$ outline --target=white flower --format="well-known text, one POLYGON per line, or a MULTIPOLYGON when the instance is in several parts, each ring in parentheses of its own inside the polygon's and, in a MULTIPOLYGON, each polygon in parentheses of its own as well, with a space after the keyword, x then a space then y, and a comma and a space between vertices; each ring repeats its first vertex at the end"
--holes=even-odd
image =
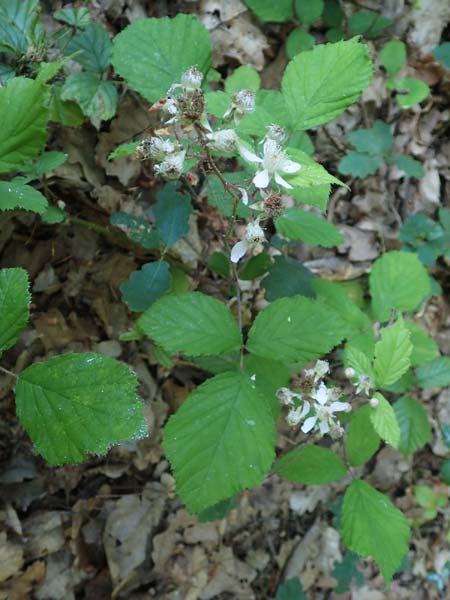
POLYGON ((270 139, 278 143, 278 144, 282 144, 285 140, 286 136, 284 128, 278 125, 274 124, 271 124, 267 129, 266 138, 264 139, 270 139))
POLYGON ((238 188, 238 189, 241 195, 242 202, 244 205, 248 205, 249 197, 248 199, 248 194, 245 188, 239 187, 238 188))
POLYGON ((183 168, 186 151, 184 150, 175 154, 169 155, 159 164, 154 166, 156 173, 168 179, 178 179, 181 175, 183 171, 183 168))
POLYGON ((232 152, 236 148, 238 139, 237 135, 234 129, 223 129, 206 135, 208 142, 208 146, 214 150, 224 152, 232 152))
POLYGON ((322 435, 326 434, 332 431, 336 434, 340 431, 334 415, 338 412, 351 410, 351 405, 346 402, 335 401, 335 398, 340 396, 339 391, 334 388, 330 389, 322 382, 313 394, 315 415, 307 418, 301 428, 304 433, 309 432, 318 426, 319 430, 322 435), (332 400, 330 404, 328 403, 332 400))
POLYGON ((270 180, 272 176, 279 185, 291 190, 293 186, 291 185, 281 177, 280 172, 285 173, 294 173, 301 169, 301 165, 289 159, 278 143, 271 139, 267 139, 264 143, 263 150, 263 158, 259 157, 243 146, 240 146, 239 150, 242 156, 250 162, 260 163, 262 168, 258 170, 253 180, 254 185, 259 188, 267 188, 270 180))
POLYGON ((371 388, 372 388, 372 381, 369 375, 360 375, 357 382, 356 387, 356 394, 363 393, 368 396, 371 388))
POLYGON ((168 139, 165 140, 159 137, 154 137, 152 136, 142 141, 139 145, 137 149, 143 158, 151 158, 154 160, 161 162, 170 154, 174 153, 176 149, 176 146, 172 140, 168 139))
POLYGON ((302 400, 302 394, 294 392, 288 388, 284 387, 277 390, 276 394, 279 401, 285 406, 289 406, 294 404, 293 399, 302 400))
POLYGON ((235 124, 237 125, 245 114, 253 112, 255 105, 255 94, 248 90, 241 90, 233 95, 232 101, 230 106, 223 116, 224 120, 232 116, 233 116, 235 124))
POLYGON ((236 263, 245 255, 249 247, 253 247, 265 241, 264 231, 259 224, 258 219, 255 220, 247 225, 245 239, 236 243, 231 250, 231 257, 230 255, 231 262, 236 263))
POLYGON ((181 75, 181 86, 187 91, 192 91, 200 88, 203 78, 203 74, 194 66, 193 66, 181 75))
POLYGON ((302 406, 295 409, 290 410, 286 417, 286 421, 288 425, 293 426, 298 425, 299 422, 308 414, 310 410, 310 406, 309 402, 305 401, 302 406))

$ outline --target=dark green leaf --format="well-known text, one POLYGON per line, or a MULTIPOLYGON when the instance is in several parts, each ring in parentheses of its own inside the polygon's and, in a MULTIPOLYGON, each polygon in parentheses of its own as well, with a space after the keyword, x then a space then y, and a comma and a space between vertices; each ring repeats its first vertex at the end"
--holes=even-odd
POLYGON ((191 202, 188 196, 177 191, 178 183, 168 183, 157 194, 157 201, 154 207, 154 212, 156 221, 156 225, 162 241, 167 247, 171 246, 189 232, 189 217, 192 212, 192 207, 191 202))
POLYGON ((416 376, 419 387, 427 389, 430 388, 435 388, 444 387, 450 385, 450 358, 442 356, 420 366, 416 370, 416 376))
POLYGON ((259 254, 250 258, 244 265, 239 273, 239 279, 246 280, 252 280, 256 278, 261 276, 268 271, 273 263, 271 257, 263 252, 259 254))
POLYGON ((379 14, 369 10, 363 9, 356 12, 349 18, 348 23, 350 31, 354 34, 363 34, 368 38, 374 38, 381 34, 384 29, 392 25, 393 21, 379 14))
POLYGON ((265 298, 271 302, 279 298, 300 295, 310 297, 314 297, 315 293, 312 286, 313 274, 297 260, 284 256, 276 256, 268 274, 262 281, 260 285, 266 289, 265 298))
POLYGON ((145 310, 159 298, 165 294, 170 289, 172 280, 168 263, 164 261, 157 261, 159 262, 148 263, 142 266, 140 270, 132 272, 128 280, 120 285, 123 300, 133 312, 141 312, 145 310))
POLYGON ((209 268, 223 277, 228 277, 230 273, 230 263, 229 259, 226 255, 221 252, 213 252, 208 258, 207 265, 208 263, 209 268))
POLYGON ((405 396, 395 402, 393 406, 400 429, 400 441, 398 448, 405 456, 410 455, 424 446, 431 439, 431 429, 427 414, 421 403, 411 397, 405 396))
POLYGON ((134 242, 146 249, 150 249, 158 247, 161 243, 161 240, 158 233, 146 219, 123 212, 115 212, 110 217, 110 223, 118 227, 134 242))
POLYGON ((61 99, 74 101, 78 103, 85 115, 89 117, 96 127, 99 127, 101 121, 110 119, 115 115, 118 101, 118 96, 116 88, 111 81, 106 81, 93 74, 86 72, 70 74, 64 84, 61 94, 61 99))
POLYGON ((338 586, 333 590, 337 594, 342 594, 349 590, 353 579, 355 579, 356 586, 361 586, 364 582, 364 576, 357 568, 360 562, 360 558, 352 552, 348 551, 340 563, 336 561, 334 563, 334 567, 330 574, 333 577, 338 580, 338 586))
POLYGON ((330 483, 338 480, 345 476, 347 469, 343 460, 329 449, 318 446, 308 446, 294 449, 286 454, 280 459, 276 463, 274 467, 276 473, 290 481, 307 485, 316 485, 330 483))
POLYGON ((392 159, 397 168, 405 172, 408 176, 418 178, 422 178, 425 173, 424 169, 421 163, 410 156, 403 155, 399 154, 394 154, 396 155, 392 155, 392 159))
POLYGON ((383 163, 382 157, 376 156, 371 156, 367 154, 358 152, 350 151, 340 161, 338 165, 338 171, 343 174, 359 178, 364 178, 375 173, 383 163))
POLYGON ((324 0, 295 0, 295 10, 298 17, 301 23, 305 25, 309 25, 313 23, 321 17, 324 7, 324 0))
POLYGON ((73 58, 76 61, 87 71, 100 74, 107 70, 109 66, 111 51, 111 41, 104 27, 98 23, 90 23, 86 25, 84 30, 79 30, 71 40, 64 51, 65 56, 70 56, 77 53, 73 58))
POLYGON ((374 429, 370 417, 372 409, 370 405, 366 404, 352 413, 349 427, 346 439, 346 446, 348 458, 351 465, 355 467, 361 466, 367 462, 378 450, 381 440, 379 436, 374 429))
POLYGON ((294 577, 285 581, 279 585, 275 599, 276 600, 308 600, 306 595, 303 591, 303 588, 300 580, 298 577, 294 577))
POLYGON ((278 0, 276 3, 271 0, 243 0, 249 9, 253 11, 257 17, 263 21, 274 22, 284 22, 290 20, 293 14, 292 0, 278 0))
POLYGON ((202 511, 198 515, 198 521, 202 523, 220 520, 224 518, 230 510, 236 508, 237 504, 237 496, 233 496, 230 498, 222 501, 202 511))
POLYGON ((433 49, 432 53, 435 58, 443 63, 446 68, 450 70, 450 42, 445 42, 433 49))
POLYGON ((27 272, 21 268, 7 268, 0 270, 0 354, 14 345, 17 340, 19 335, 26 325, 29 318, 29 306, 31 299, 27 272))
POLYGON ((0 211, 12 210, 17 209, 21 209, 41 214, 45 213, 48 206, 46 198, 42 193, 30 186, 13 180, 9 182, 0 181, 0 211))
POLYGON ((359 129, 348 134, 348 138, 352 144, 359 153, 364 153, 372 155, 386 154, 390 152, 394 144, 394 138, 390 130, 390 127, 383 121, 379 120, 375 120, 372 128, 368 129, 359 129))
POLYGON ((85 27, 89 24, 90 20, 90 14, 88 8, 84 7, 79 8, 64 8, 55 12, 53 15, 54 19, 55 19, 68 24, 70 26, 80 28, 85 27))

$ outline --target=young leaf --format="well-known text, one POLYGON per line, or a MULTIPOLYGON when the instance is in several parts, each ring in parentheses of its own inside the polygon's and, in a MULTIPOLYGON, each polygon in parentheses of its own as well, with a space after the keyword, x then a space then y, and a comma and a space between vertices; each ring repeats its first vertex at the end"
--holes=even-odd
POLYGON ((308 446, 294 449, 286 454, 276 462, 274 469, 277 474, 291 481, 308 485, 315 485, 331 483, 344 477, 347 471, 344 461, 336 454, 327 448, 316 446, 308 446))
POLYGON ((53 14, 53 18, 60 21, 65 23, 72 27, 81 28, 85 27, 89 24, 90 20, 90 16, 89 9, 85 7, 76 9, 72 8, 65 8, 57 11, 53 14))
POLYGON ((390 40, 384 45, 380 55, 380 61, 388 74, 388 75, 393 76, 402 68, 406 61, 406 45, 400 40, 390 40))
POLYGON ((345 494, 342 512, 342 521, 341 532, 344 542, 352 551, 365 557, 372 556, 379 566, 386 583, 390 580, 408 551, 408 543, 410 531, 407 519, 389 500, 385 495, 377 491, 364 481, 356 480, 350 484, 345 494))
POLYGON ((241 66, 234 70, 232 74, 225 79, 225 91, 231 95, 243 89, 246 89, 255 92, 260 88, 261 80, 257 71, 247 66, 241 66))
POLYGON ((370 82, 372 75, 372 66, 367 46, 360 44, 356 37, 350 40, 316 46, 312 51, 303 52, 290 61, 284 73, 282 84, 282 92, 291 115, 292 123, 296 129, 307 129, 328 122, 337 116, 356 100, 364 89, 370 82))
POLYGON ((294 577, 284 581, 279 585, 275 599, 276 600, 308 600, 306 595, 303 591, 303 587, 299 577, 294 577))
POLYGON ((76 61, 87 71, 92 73, 101 74, 107 70, 110 62, 111 48, 111 41, 105 28, 98 23, 89 23, 84 29, 78 31, 68 44, 64 52, 65 56, 70 56, 77 53, 72 59, 76 61))
POLYGON ((295 10, 298 17, 301 23, 305 25, 309 25, 313 23, 321 17, 324 7, 324 0, 295 0, 295 10))
POLYGON ((150 249, 158 247, 161 243, 160 237, 157 231, 152 226, 150 222, 141 217, 136 217, 133 215, 121 211, 112 214, 110 217, 110 223, 118 227, 134 242, 146 249, 150 249))
POLYGON ((237 324, 229 308, 220 301, 199 292, 186 292, 181 294, 165 296, 154 303, 142 316, 138 322, 141 329, 158 344, 170 353, 182 352, 192 356, 220 354, 236 349, 242 343, 241 334, 237 324))
POLYGON ((438 347, 433 338, 429 336, 426 332, 413 321, 405 321, 405 325, 410 333, 410 338, 413 348, 411 355, 411 366, 417 366, 430 361, 437 357, 438 351, 438 347))
POLYGON ((383 121, 376 119, 371 129, 359 129, 351 132, 347 135, 349 140, 358 152, 366 153, 372 155, 380 155, 389 153, 391 151, 394 144, 394 138, 390 130, 390 127, 383 121))
POLYGON ((162 242, 168 247, 172 245, 188 233, 189 227, 189 217, 192 212, 192 207, 191 202, 188 196, 177 192, 178 183, 167 183, 157 194, 157 201, 154 207, 154 213, 156 221, 156 225, 162 242))
POLYGON ((372 407, 367 403, 352 413, 351 419, 346 438, 346 447, 348 459, 351 465, 355 467, 364 465, 378 450, 381 440, 373 426, 371 420, 372 407))
POLYGON ((44 214, 48 206, 47 200, 43 194, 31 186, 15 180, 7 182, 5 181, 0 182, 0 211, 22 209, 40 214, 44 214))
POLYGON ((364 576, 357 567, 360 562, 360 558, 352 552, 348 551, 341 562, 334 561, 334 567, 330 574, 333 577, 338 580, 338 586, 333 590, 337 594, 342 594, 349 590, 353 579, 355 578, 356 586, 361 586, 364 582, 364 576))
POLYGON ((393 24, 392 20, 370 10, 363 9, 354 13, 348 20, 348 24, 350 31, 354 34, 364 34, 369 39, 374 38, 381 34, 382 30, 393 24))
POLYGON ((313 48, 315 43, 315 38, 304 30, 299 28, 292 31, 289 35, 286 42, 286 53, 290 59, 294 58, 296 55, 303 51, 309 50, 313 48))
POLYGON ((117 73, 135 90, 150 102, 155 102, 166 94, 171 85, 179 82, 182 74, 193 65, 205 74, 210 67, 212 47, 208 32, 195 16, 184 14, 179 14, 172 19, 166 17, 160 18, 138 19, 114 37, 111 61, 117 73))
POLYGON ((282 362, 300 362, 305 363, 327 353, 342 340, 344 325, 335 311, 314 300, 299 296, 287 298, 282 298, 275 301, 257 316, 250 330, 247 346, 248 350, 255 354, 269 358, 273 358, 282 362))
POLYGON ((266 289, 265 297, 270 303, 279 298, 300 295, 310 297, 315 297, 315 292, 311 285, 313 278, 313 274, 298 261, 286 256, 276 256, 268 274, 262 281, 260 285, 266 289))
POLYGON ((382 157, 376 156, 372 156, 368 154, 353 151, 349 151, 340 161, 338 165, 338 171, 343 174, 359 178, 364 178, 375 173, 383 163, 382 157))
POLYGON ((140 270, 132 272, 128 280, 120 285, 123 300, 133 312, 141 312, 145 310, 159 298, 165 294, 170 289, 171 285, 172 277, 169 271, 169 266, 167 262, 162 261, 144 264, 140 270))
POLYGON ((400 428, 393 407, 378 391, 374 396, 378 401, 378 405, 371 410, 370 419, 376 433, 387 443, 397 448, 400 441, 400 428))
POLYGON ((394 79, 392 86, 395 89, 399 92, 396 96, 396 100, 399 106, 406 109, 422 102, 430 93, 430 89, 426 83, 421 80, 413 78, 394 79))
POLYGON ((450 358, 442 356, 431 361, 421 365, 416 370, 417 384, 424 389, 444 387, 450 385, 450 358))
POLYGON ((89 117, 98 128, 101 121, 110 119, 114 116, 117 108, 118 96, 116 88, 112 82, 101 79, 96 75, 85 72, 74 73, 69 76, 64 84, 61 94, 61 99, 74 101, 78 103, 85 115, 89 117))
POLYGON ((0 270, 0 353, 13 346, 16 342, 20 333, 24 328, 28 321, 29 317, 29 306, 31 299, 28 287, 29 285, 27 272, 21 268, 6 268, 0 270))
POLYGON ((54 170, 63 164, 68 159, 68 155, 62 152, 54 151, 48 151, 50 152, 45 152, 35 159, 26 163, 22 166, 21 171, 27 175, 37 178, 54 170))
POLYGON ((276 3, 271 0, 243 0, 249 9, 253 11, 257 17, 263 21, 270 22, 284 22, 290 20, 293 15, 292 0, 278 0, 276 3))
POLYGON ((435 58, 437 60, 442 62, 446 68, 450 70, 450 42, 444 42, 432 50, 432 54, 435 58))
POLYGON ((177 491, 190 512, 198 512, 223 500, 244 489, 260 484, 274 459, 275 423, 265 402, 249 376, 229 372, 215 376, 195 389, 165 427, 163 447, 172 465, 177 485, 177 491))
POLYGON ((356 377, 365 376, 369 376, 374 385, 375 379, 375 374, 372 366, 372 362, 366 354, 358 348, 351 344, 347 344, 345 349, 344 358, 345 366, 354 369, 356 377))
POLYGON ((370 289, 372 297, 372 304, 376 318, 381 321, 385 321, 389 319, 392 308, 402 311, 412 311, 419 305, 430 292, 430 282, 427 272, 416 255, 412 253, 397 251, 391 251, 383 255, 375 261, 370 274, 370 289))
POLYGON ((93 353, 61 355, 40 363, 33 364, 21 373, 17 383, 16 394, 17 416, 32 440, 38 452, 52 465, 57 465, 82 462, 88 454, 104 455, 110 446, 130 438, 137 439, 147 434, 142 401, 136 396, 137 378, 126 365, 106 356, 93 353))
POLYGON ((431 429, 427 414, 422 404, 413 398, 405 396, 395 402, 393 406, 400 429, 400 441, 397 448, 406 456, 410 455, 424 446, 431 439, 431 429))
POLYGON ((376 343, 375 348, 375 354, 374 367, 378 384, 382 389, 395 383, 408 369, 411 363, 410 357, 413 349, 408 329, 405 327, 403 319, 400 317, 396 323, 381 330, 381 340, 376 343))
POLYGON ((276 229, 283 235, 289 239, 296 240, 301 240, 307 244, 328 247, 336 246, 342 243, 344 239, 342 234, 337 227, 328 221, 322 219, 311 213, 298 208, 293 207, 286 209, 283 213, 276 221, 276 229))
POLYGON ((393 163, 397 166, 397 168, 405 172, 408 176, 417 178, 418 179, 423 177, 425 173, 424 169, 421 163, 410 156, 396 154, 392 155, 392 159, 393 163))

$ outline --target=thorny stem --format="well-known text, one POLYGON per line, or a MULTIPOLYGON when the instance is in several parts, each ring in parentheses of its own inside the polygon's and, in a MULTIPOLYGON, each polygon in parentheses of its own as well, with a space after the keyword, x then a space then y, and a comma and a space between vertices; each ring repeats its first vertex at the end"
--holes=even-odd
POLYGON ((17 375, 14 373, 1 366, 0 365, 0 370, 9 376, 14 377, 12 378, 18 379, 18 375, 17 375))

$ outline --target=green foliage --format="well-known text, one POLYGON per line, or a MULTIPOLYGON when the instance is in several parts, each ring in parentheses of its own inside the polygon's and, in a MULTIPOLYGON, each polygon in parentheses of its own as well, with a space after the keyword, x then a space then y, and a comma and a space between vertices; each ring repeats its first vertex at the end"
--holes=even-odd
POLYGON ((169 270, 169 264, 164 261, 158 261, 143 265, 140 270, 132 272, 128 280, 120 285, 123 300, 133 312, 141 312, 145 310, 170 289, 172 281, 172 277, 169 270))
POLYGON ((428 97, 431 89, 422 80, 411 78, 401 78, 403 79, 388 80, 387 87, 391 90, 397 91, 396 100, 399 106, 406 109, 418 104, 428 97))
POLYGON ((244 2, 251 11, 260 19, 267 22, 284 22, 289 20, 293 15, 293 11, 292 0, 278 0, 276 3, 271 0, 244 0, 244 2))
POLYGON ((336 594, 341 594, 349 590, 353 579, 357 583, 355 584, 361 586, 364 582, 364 577, 357 567, 359 566, 360 561, 359 557, 352 552, 348 551, 345 555, 341 563, 335 561, 335 565, 330 574, 333 577, 338 580, 338 585, 334 590, 336 594))
POLYGON ((193 15, 179 14, 175 18, 139 19, 127 27, 114 38, 111 62, 116 72, 126 81, 129 86, 151 102, 155 102, 165 95, 171 85, 180 81, 182 73, 194 65, 205 74, 211 65, 211 43, 208 32, 200 22, 193 15))
POLYGON ((30 46, 38 47, 42 45, 43 41, 43 34, 39 19, 38 12, 39 4, 38 0, 4 0, 0 6, 0 53, 5 53, 18 58, 25 53, 30 46))
POLYGON ((28 288, 29 286, 27 272, 20 268, 8 268, 0 270, 0 354, 14 345, 17 340, 19 335, 26 325, 29 318, 29 306, 31 299, 28 288))
POLYGON ((372 156, 364 153, 349 151, 340 161, 338 167, 339 172, 345 175, 350 175, 359 178, 364 178, 375 173, 383 165, 383 159, 378 156, 372 156))
POLYGON ((418 382, 419 387, 426 389, 444 387, 450 385, 450 358, 442 356, 431 361, 421 365, 416 370, 417 384, 418 382))
POLYGON ((262 280, 261 285, 266 290, 265 297, 270 303, 279 298, 300 295, 310 297, 314 297, 315 293, 312 286, 313 274, 298 261, 286 256, 276 256, 269 270, 269 274, 262 280))
POLYGON ((291 59, 301 52, 312 49, 314 47, 315 41, 314 37, 304 30, 299 28, 292 31, 289 35, 286 42, 286 51, 289 58, 291 59))
POLYGON ((338 480, 344 477, 347 473, 347 469, 344 462, 339 456, 328 449, 317 446, 308 446, 294 449, 283 456, 276 464, 274 468, 276 473, 291 481, 308 485, 316 485, 330 483, 338 480))
POLYGON ((6 182, 0 182, 0 211, 22 209, 40 214, 44 214, 48 206, 46 198, 42 193, 30 186, 25 184, 19 179, 6 182))
POLYGON ((171 417, 164 430, 164 449, 172 465, 177 483, 177 491, 190 512, 198 512, 223 500, 244 489, 260 484, 274 459, 275 424, 267 405, 249 376, 233 373, 223 373, 203 383, 190 395, 175 415, 171 417))
POLYGON ((424 485, 417 485, 414 490, 414 495, 418 504, 424 509, 422 515, 422 520, 430 520, 436 518, 439 510, 448 504, 448 498, 447 493, 437 492, 431 487, 424 485))
POLYGON ((77 102, 85 115, 89 117, 95 126, 99 128, 101 121, 109 119, 113 117, 117 108, 118 96, 116 88, 112 82, 103 80, 95 74, 87 72, 79 72, 69 75, 63 87, 61 94, 61 99, 77 102))
POLYGON ((110 217, 110 223, 118 227, 134 242, 146 249, 151 249, 157 247, 162 243, 158 233, 147 220, 141 217, 136 217, 124 212, 115 212, 110 217))
POLYGON ((260 87, 261 80, 259 74, 253 68, 246 66, 241 66, 234 70, 232 74, 225 80, 225 91, 229 94, 233 94, 243 89, 250 90, 256 92, 260 87))
POLYGON ((279 585, 275 599, 276 600, 307 600, 307 595, 303 592, 303 588, 300 580, 298 577, 294 577, 285 581, 279 585))
POLYGON ((352 466, 357 467, 366 463, 377 451, 381 442, 381 438, 375 430, 371 420, 372 408, 368 403, 352 413, 351 419, 346 438, 346 449, 349 462, 352 466))
POLYGON ((372 556, 379 566, 386 583, 391 579, 409 549, 407 545, 410 533, 407 520, 399 510, 390 502, 388 498, 363 481, 355 480, 350 485, 345 494, 342 513, 342 524, 341 531, 344 542, 350 550, 365 557, 372 556))
POLYGON ((404 323, 403 319, 400 317, 396 323, 381 330, 381 340, 375 344, 375 353, 374 368, 378 385, 382 388, 393 384, 407 371, 410 366, 411 362, 410 358, 413 348, 410 338, 410 334, 404 323))
POLYGON ((432 53, 435 59, 443 63, 446 68, 450 70, 450 42, 445 42, 433 49, 432 53))
POLYGON ((305 25, 309 25, 313 23, 319 19, 322 14, 324 7, 324 0, 295 0, 294 4, 295 6, 295 11, 301 23, 305 25))
POLYGON ((430 361, 437 357, 438 352, 438 348, 436 343, 430 336, 426 334, 424 330, 412 321, 406 321, 405 325, 410 333, 410 339, 413 346, 413 349, 410 357, 412 366, 417 366, 430 361))
POLYGON ((286 237, 293 240, 301 240, 306 243, 313 245, 328 247, 336 246, 342 243, 344 239, 342 234, 333 224, 318 217, 314 214, 297 208, 287 208, 283 213, 276 221, 276 227, 278 231, 286 237))
POLYGON ((349 30, 354 34, 364 34, 365 37, 371 39, 379 36, 383 31, 383 30, 392 25, 392 20, 370 10, 363 9, 358 11, 357 11, 349 18, 348 22, 349 30))
POLYGON ((406 173, 407 176, 418 178, 418 179, 423 177, 425 173, 424 169, 421 163, 410 156, 403 155, 399 154, 394 154, 390 157, 390 161, 400 170, 406 173))
POLYGON ((372 409, 370 416, 371 422, 375 431, 380 437, 382 440, 396 448, 398 448, 401 433, 394 409, 390 403, 386 400, 382 394, 377 393, 373 396, 378 401, 378 405, 372 409))
POLYGON ((289 157, 293 160, 300 163, 302 167, 298 172, 292 175, 286 175, 286 180, 295 188, 304 188, 317 187, 320 185, 332 183, 346 187, 341 181, 330 174, 326 170, 323 166, 317 163, 303 151, 289 147, 288 151, 289 157))
POLYGON ((442 206, 438 212, 439 222, 433 220, 420 213, 415 214, 407 218, 402 225, 399 236, 406 245, 401 249, 412 252, 416 252, 422 263, 427 266, 434 266, 437 259, 441 256, 450 257, 450 210, 442 206))
POLYGON ((54 19, 58 20, 72 27, 78 28, 82 28, 87 26, 90 22, 90 16, 89 9, 85 7, 79 8, 66 8, 56 11, 53 15, 54 19))
POLYGON ((418 401, 408 396, 404 396, 396 401, 393 406, 400 429, 400 441, 397 448, 402 452, 405 457, 422 448, 431 439, 431 429, 427 414, 423 406, 418 401))
POLYGON ((443 461, 443 462, 440 469, 440 475, 443 481, 448 485, 450 485, 450 459, 447 459, 443 461))
POLYGON ((263 252, 259 254, 250 258, 248 261, 242 268, 239 272, 239 279, 246 280, 252 280, 265 274, 269 269, 270 271, 273 264, 271 257, 263 252))
POLYGON ((208 258, 207 265, 208 263, 208 267, 216 273, 226 278, 230 275, 230 265, 229 260, 227 256, 221 252, 213 252, 208 258))
POLYGON ((137 439, 146 435, 146 425, 143 414, 143 404, 136 395, 137 378, 127 366, 111 358, 92 353, 58 355, 44 362, 33 364, 21 373, 16 386, 16 401, 18 418, 34 443, 36 449, 50 464, 57 465, 82 462, 90 454, 104 455, 111 446, 131 437, 137 439))
POLYGON ((199 356, 225 353, 239 347, 241 343, 241 334, 234 318, 229 308, 220 301, 198 292, 187 292, 181 294, 165 296, 154 303, 143 315, 138 322, 140 328, 159 345, 170 353, 182 352, 191 356, 199 356))
POLYGON ((107 33, 104 27, 97 23, 89 23, 84 28, 79 30, 70 41, 64 52, 66 56, 70 56, 74 55, 73 59, 79 63, 86 71, 100 75, 108 69, 110 61, 111 49, 111 42, 107 33))
POLYGON ((154 213, 160 238, 167 247, 171 246, 184 236, 189 231, 189 217, 192 212, 192 206, 189 197, 177 191, 177 183, 167 183, 157 194, 157 201, 154 207, 154 213))
POLYGON ((391 76, 395 75, 404 65, 406 62, 406 45, 400 40, 390 40, 384 45, 380 55, 380 61, 387 73, 391 76))

